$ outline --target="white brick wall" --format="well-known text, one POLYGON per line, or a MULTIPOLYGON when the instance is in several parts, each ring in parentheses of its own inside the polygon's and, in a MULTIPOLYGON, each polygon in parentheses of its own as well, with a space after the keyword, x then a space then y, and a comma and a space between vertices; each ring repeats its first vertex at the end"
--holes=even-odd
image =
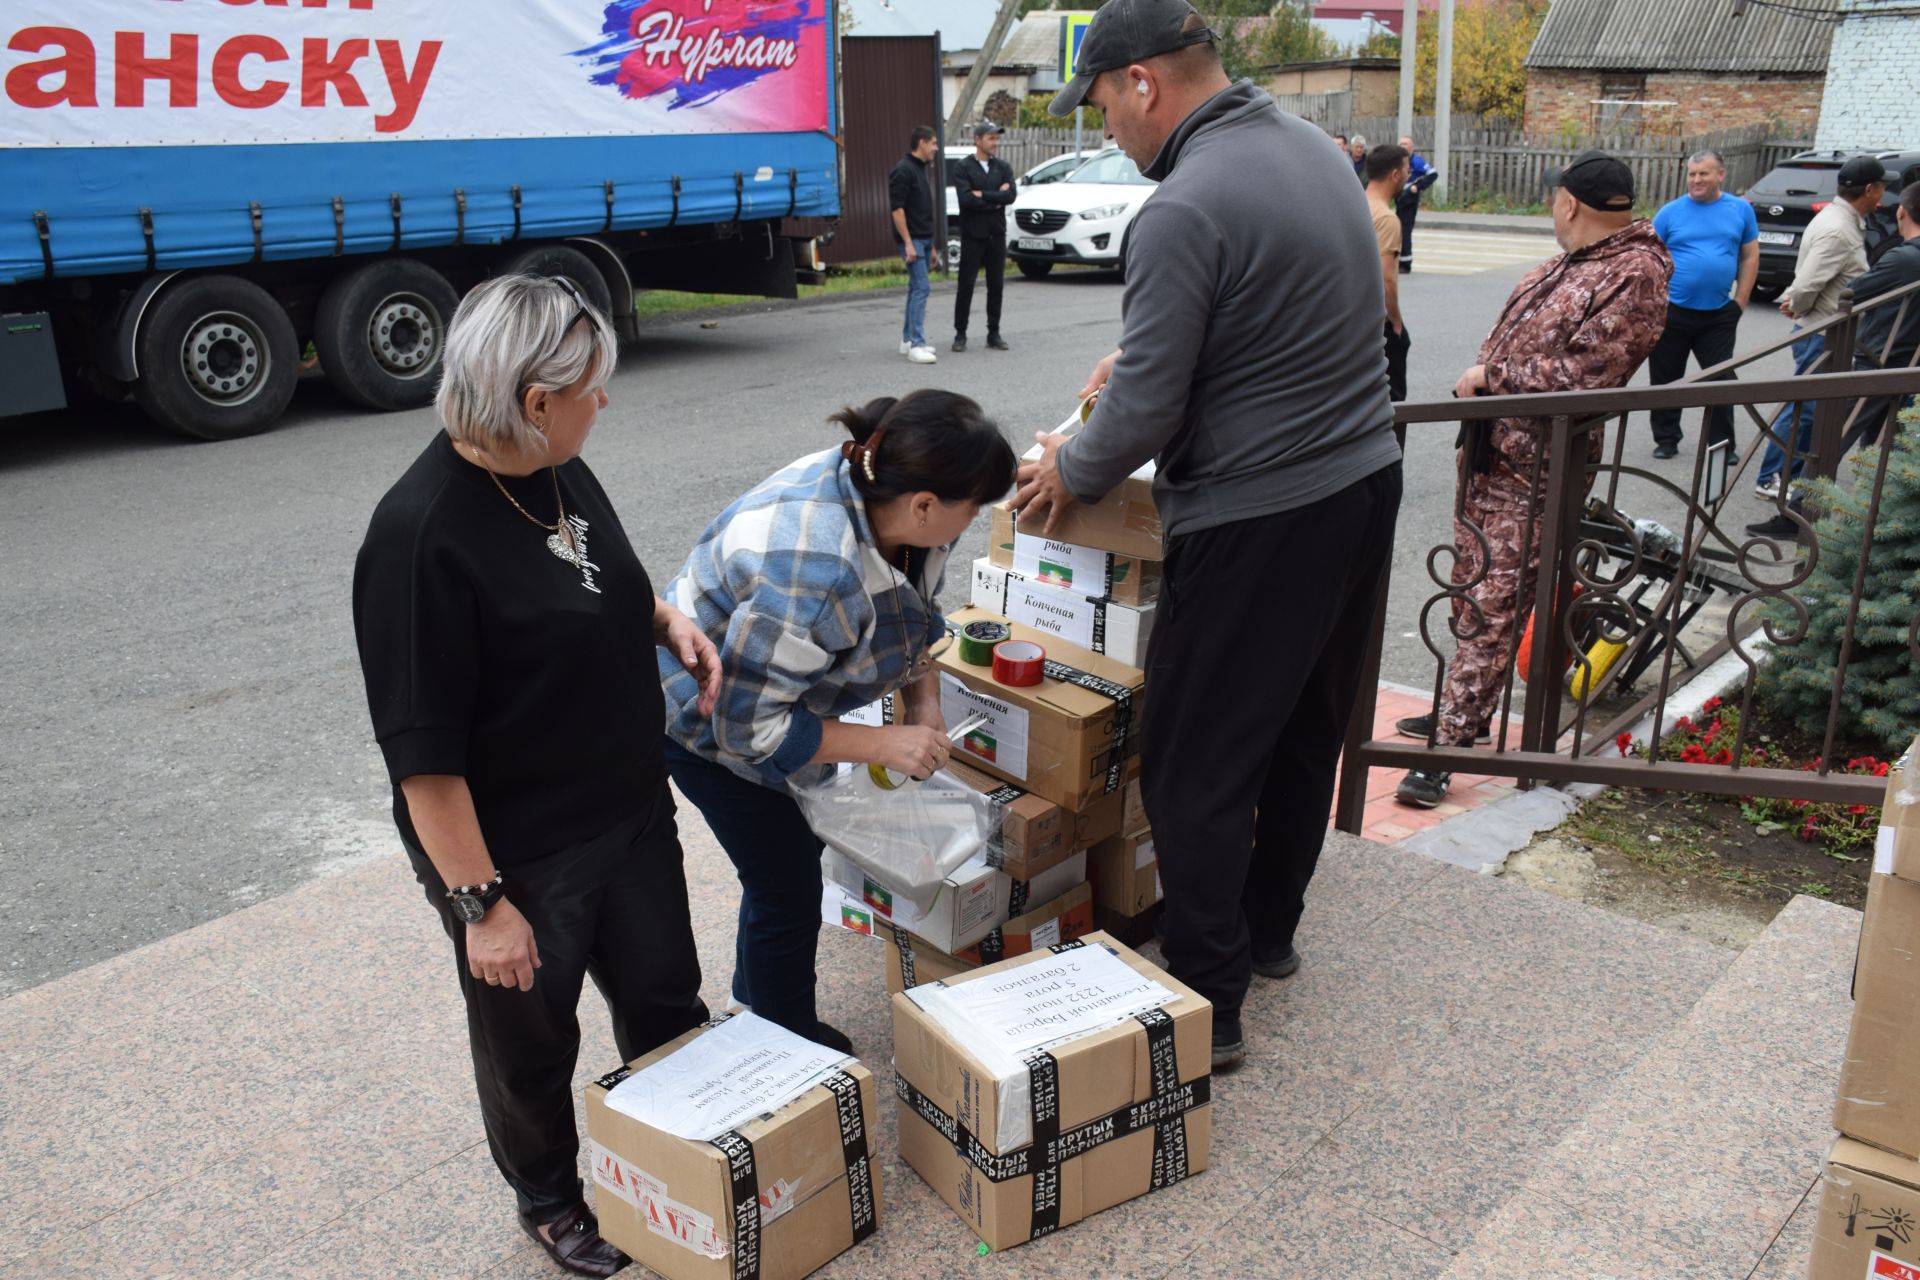
POLYGON ((1841 23, 1835 29, 1815 146, 1820 149, 1920 147, 1920 16, 1913 0, 1840 0, 1841 23))

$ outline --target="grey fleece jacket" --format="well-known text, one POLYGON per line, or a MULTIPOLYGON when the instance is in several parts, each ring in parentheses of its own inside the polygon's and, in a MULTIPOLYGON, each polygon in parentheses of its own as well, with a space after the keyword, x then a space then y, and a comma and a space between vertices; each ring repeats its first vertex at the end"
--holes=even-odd
POLYGON ((1280 110, 1267 93, 1244 80, 1216 94, 1182 122, 1144 173, 1161 182, 1130 228, 1120 358, 1089 422, 1056 456, 1061 479, 1077 500, 1095 502, 1148 459, 1157 459, 1155 495, 1167 537, 1298 508, 1320 500, 1398 461, 1383 344, 1385 317, 1379 256, 1364 195, 1347 162, 1318 128, 1280 110))

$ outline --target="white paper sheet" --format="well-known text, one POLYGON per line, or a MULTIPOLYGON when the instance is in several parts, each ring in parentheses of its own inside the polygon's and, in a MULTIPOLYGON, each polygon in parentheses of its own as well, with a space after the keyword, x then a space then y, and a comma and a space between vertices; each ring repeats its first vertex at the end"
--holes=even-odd
POLYGON ((629 1076, 608 1093, 605 1103, 615 1110, 674 1136, 703 1142, 791 1101, 851 1058, 814 1043, 746 1011, 731 1018, 669 1056, 629 1076))

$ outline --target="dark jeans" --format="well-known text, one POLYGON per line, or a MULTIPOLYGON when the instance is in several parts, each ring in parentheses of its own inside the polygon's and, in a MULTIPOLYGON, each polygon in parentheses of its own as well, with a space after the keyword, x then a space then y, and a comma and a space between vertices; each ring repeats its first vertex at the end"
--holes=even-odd
POLYGON ((580 1039, 577 1009, 585 977, 590 976, 609 1006, 615 1040, 624 1063, 638 1058, 704 1021, 708 1012, 699 995, 700 976, 672 799, 664 787, 651 811, 584 843, 504 869, 506 897, 531 925, 540 962, 531 991, 491 986, 469 973, 466 948, 467 926, 453 914, 441 879, 421 850, 408 849, 417 876, 452 940, 458 977, 465 1003, 478 1093, 491 1154, 517 1198, 519 1210, 537 1222, 548 1222, 582 1200, 572 1086, 580 1039))
POLYGON ((955 306, 954 330, 957 337, 963 337, 967 332, 976 277, 984 265, 986 276, 986 314, 988 335, 994 336, 1000 333, 1006 252, 1005 236, 962 238, 955 306))
POLYGON ((790 794, 744 779, 723 766, 690 753, 670 739, 664 749, 674 785, 698 808, 736 868, 743 890, 739 911, 732 991, 734 999, 761 1016, 806 1037, 817 1030, 815 957, 821 920, 822 881, 820 863, 823 847, 790 794))
POLYGON ((1398 262, 1399 270, 1403 273, 1410 271, 1413 259, 1413 237, 1415 225, 1420 206, 1419 200, 1397 202, 1396 213, 1401 229, 1401 247, 1398 262))
MULTIPOLYGON (((1657 386, 1678 381, 1685 376, 1689 355, 1697 358, 1702 370, 1732 358, 1741 311, 1738 305, 1730 300, 1723 306, 1712 311, 1669 305, 1665 327, 1647 362, 1651 384, 1657 386)), ((1683 439, 1679 409, 1663 409, 1650 412, 1655 443, 1679 445, 1683 439)), ((1733 440, 1733 410, 1729 405, 1706 409, 1706 443, 1733 440)))
POLYGON ((1169 545, 1147 675, 1156 711, 1143 725, 1143 796, 1155 836, 1164 895, 1164 954, 1169 972, 1213 1002, 1222 1017, 1238 1013, 1251 979, 1251 955, 1278 956, 1291 944, 1324 839, 1340 750, 1356 694, 1393 539, 1402 486, 1402 467, 1396 463, 1308 507, 1178 535, 1169 545), (1251 593, 1245 584, 1268 579, 1283 564, 1289 577, 1284 592, 1251 593), (1223 621, 1223 601, 1237 612, 1223 621))
MULTIPOLYGON (((1756 479, 1762 485, 1779 478, 1786 464, 1784 442, 1790 438, 1794 441, 1795 454, 1790 479, 1798 479, 1804 469, 1806 452, 1811 448, 1817 402, 1809 400, 1786 403, 1780 409, 1771 426, 1770 436, 1756 479)), ((1794 373, 1796 377, 1807 375, 1824 354, 1824 333, 1816 333, 1795 339, 1790 347, 1795 361, 1794 373)), ((1796 324, 1793 331, 1798 332, 1801 327, 1796 324)))
POLYGON ((1384 340, 1391 399, 1397 402, 1407 399, 1407 362, 1410 349, 1410 333, 1403 327, 1401 333, 1395 334, 1391 321, 1387 321, 1384 331, 1384 340))

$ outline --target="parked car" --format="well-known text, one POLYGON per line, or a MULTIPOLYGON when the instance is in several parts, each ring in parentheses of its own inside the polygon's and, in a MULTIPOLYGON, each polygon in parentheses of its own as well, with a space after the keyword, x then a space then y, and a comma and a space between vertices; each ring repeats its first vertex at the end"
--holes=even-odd
MULTIPOLYGON (((1754 208, 1759 229, 1760 265, 1754 295, 1761 300, 1773 300, 1791 283, 1802 235, 1813 216, 1835 198, 1838 170, 1855 152, 1806 150, 1777 165, 1744 193, 1754 208)), ((1888 172, 1887 191, 1878 210, 1868 220, 1866 232, 1869 255, 1894 235, 1893 209, 1900 189, 1908 182, 1920 181, 1920 149, 1874 151, 1888 172)))
POLYGON ((1123 268, 1125 235, 1135 214, 1158 185, 1141 174, 1133 162, 1117 148, 1109 148, 1092 157, 1061 181, 1021 191, 1010 210, 1012 223, 1009 253, 1024 277, 1043 278, 1060 262, 1123 268))
POLYGON ((1071 152, 1051 158, 1033 166, 1019 177, 1018 183, 1022 190, 1032 186, 1045 185, 1063 180, 1088 159, 1099 154, 1099 148, 1071 152))

